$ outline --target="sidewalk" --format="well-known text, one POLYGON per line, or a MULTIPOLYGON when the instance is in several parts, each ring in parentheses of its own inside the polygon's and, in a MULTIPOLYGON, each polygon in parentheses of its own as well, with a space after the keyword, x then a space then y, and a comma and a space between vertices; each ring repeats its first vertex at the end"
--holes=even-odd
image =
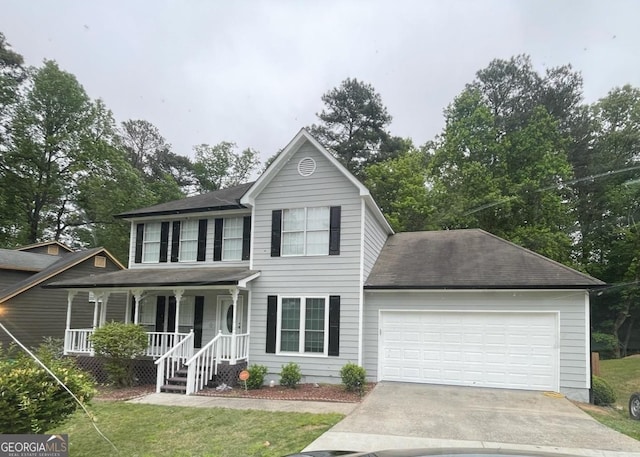
POLYGON ((293 412, 322 414, 323 413, 336 413, 345 415, 349 414, 361 404, 351 403, 308 401, 274 400, 202 396, 165 393, 152 393, 147 395, 127 401, 130 403, 193 407, 210 408, 221 408, 251 410, 258 410, 278 412, 293 412))

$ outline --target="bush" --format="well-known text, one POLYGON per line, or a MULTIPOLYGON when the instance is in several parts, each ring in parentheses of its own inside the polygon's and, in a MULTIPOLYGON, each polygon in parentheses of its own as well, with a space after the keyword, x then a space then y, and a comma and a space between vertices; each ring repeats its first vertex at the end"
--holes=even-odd
POLYGON ((104 358, 106 371, 110 381, 117 387, 128 387, 133 385, 133 359, 144 354, 148 345, 148 341, 145 329, 139 325, 111 322, 95 330, 91 338, 95 353, 104 358))
POLYGON ((592 376, 592 384, 593 404, 600 406, 607 406, 615 403, 616 399, 616 395, 611 387, 604 379, 597 376, 592 376))
MULTIPOLYGON (((79 406, 73 397, 46 371, 34 360, 25 353, 7 353, 0 349, 0 417, 0 429, 2 433, 17 434, 43 433, 65 421, 79 406)), ((90 376, 75 366, 72 359, 63 359, 52 357, 50 349, 36 349, 36 355, 67 387, 82 402, 88 402, 95 393, 94 382, 90 376)))
POLYGON ((301 374, 299 366, 295 362, 291 362, 286 365, 282 365, 282 370, 280 374, 280 384, 287 387, 291 388, 295 388, 301 379, 301 374))
POLYGON ((267 374, 267 367, 262 365, 251 365, 247 370, 250 375, 246 382, 246 387, 249 389, 259 389, 263 386, 264 382, 265 375, 267 374))
POLYGON ((363 393, 366 380, 366 370, 362 367, 354 363, 350 362, 343 366, 340 372, 343 384, 346 388, 347 391, 363 393))

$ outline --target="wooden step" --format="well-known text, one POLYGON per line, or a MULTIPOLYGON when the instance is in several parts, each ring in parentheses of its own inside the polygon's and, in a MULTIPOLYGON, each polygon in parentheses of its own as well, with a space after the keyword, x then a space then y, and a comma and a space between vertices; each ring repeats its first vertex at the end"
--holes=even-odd
POLYGON ((184 385, 170 384, 166 384, 161 387, 161 392, 170 393, 182 394, 186 394, 186 384, 184 385))

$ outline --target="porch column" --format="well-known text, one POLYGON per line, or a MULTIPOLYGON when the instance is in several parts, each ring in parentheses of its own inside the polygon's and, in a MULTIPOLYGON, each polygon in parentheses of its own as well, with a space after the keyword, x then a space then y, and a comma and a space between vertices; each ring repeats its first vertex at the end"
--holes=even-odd
POLYGON ((67 354, 70 348, 71 344, 71 339, 69 333, 71 322, 72 307, 72 303, 74 298, 78 291, 68 291, 68 297, 66 323, 64 341, 64 352, 65 356, 67 354))
POLYGON ((133 289, 132 292, 134 296, 135 302, 134 320, 134 324, 138 324, 139 322, 139 318, 140 304, 142 297, 143 290, 141 289, 133 289))
POLYGON ((175 325, 174 333, 176 334, 176 341, 173 341, 175 345, 177 342, 177 335, 179 332, 179 315, 181 299, 184 293, 184 289, 174 289, 173 293, 175 297, 175 315, 174 319, 175 325))
POLYGON ((106 316, 107 304, 110 294, 109 292, 104 292, 102 293, 101 302, 100 325, 100 326, 104 326, 106 322, 106 316))
POLYGON ((127 291, 126 300, 125 311, 124 322, 127 324, 131 323, 131 294, 127 291))
POLYGON ((93 326, 93 330, 95 330, 98 326, 99 321, 98 320, 99 314, 99 310, 100 294, 95 291, 91 291, 92 294, 93 292, 94 300, 94 305, 93 326))
POLYGON ((231 349, 231 356, 230 365, 235 365, 237 357, 237 309, 239 289, 235 288, 230 290, 233 302, 232 324, 233 326, 232 330, 231 349))

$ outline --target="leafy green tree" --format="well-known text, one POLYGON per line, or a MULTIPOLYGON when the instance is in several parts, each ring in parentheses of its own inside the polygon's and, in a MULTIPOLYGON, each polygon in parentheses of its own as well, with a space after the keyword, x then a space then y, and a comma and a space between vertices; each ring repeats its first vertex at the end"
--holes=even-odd
POLYGON ((321 97, 325 107, 317 116, 322 123, 313 125, 308 129, 322 144, 334 153, 349 170, 357 176, 361 176, 365 165, 392 157, 395 152, 394 148, 384 147, 390 136, 387 129, 392 119, 382 101, 381 97, 371 85, 355 79, 347 78, 336 88, 329 91, 321 97))
POLYGON ((424 150, 412 150, 395 158, 369 165, 366 169, 366 175, 365 184, 371 192, 378 205, 395 231, 417 231, 431 228, 430 223, 432 210, 429 192, 426 186, 428 157, 424 150))
POLYGON ((199 193, 209 192, 247 182, 253 172, 259 168, 259 153, 250 147, 238 153, 236 144, 231 142, 222 142, 213 146, 205 144, 194 146, 195 154, 195 160, 193 164, 194 173, 197 184, 197 189, 199 193))

